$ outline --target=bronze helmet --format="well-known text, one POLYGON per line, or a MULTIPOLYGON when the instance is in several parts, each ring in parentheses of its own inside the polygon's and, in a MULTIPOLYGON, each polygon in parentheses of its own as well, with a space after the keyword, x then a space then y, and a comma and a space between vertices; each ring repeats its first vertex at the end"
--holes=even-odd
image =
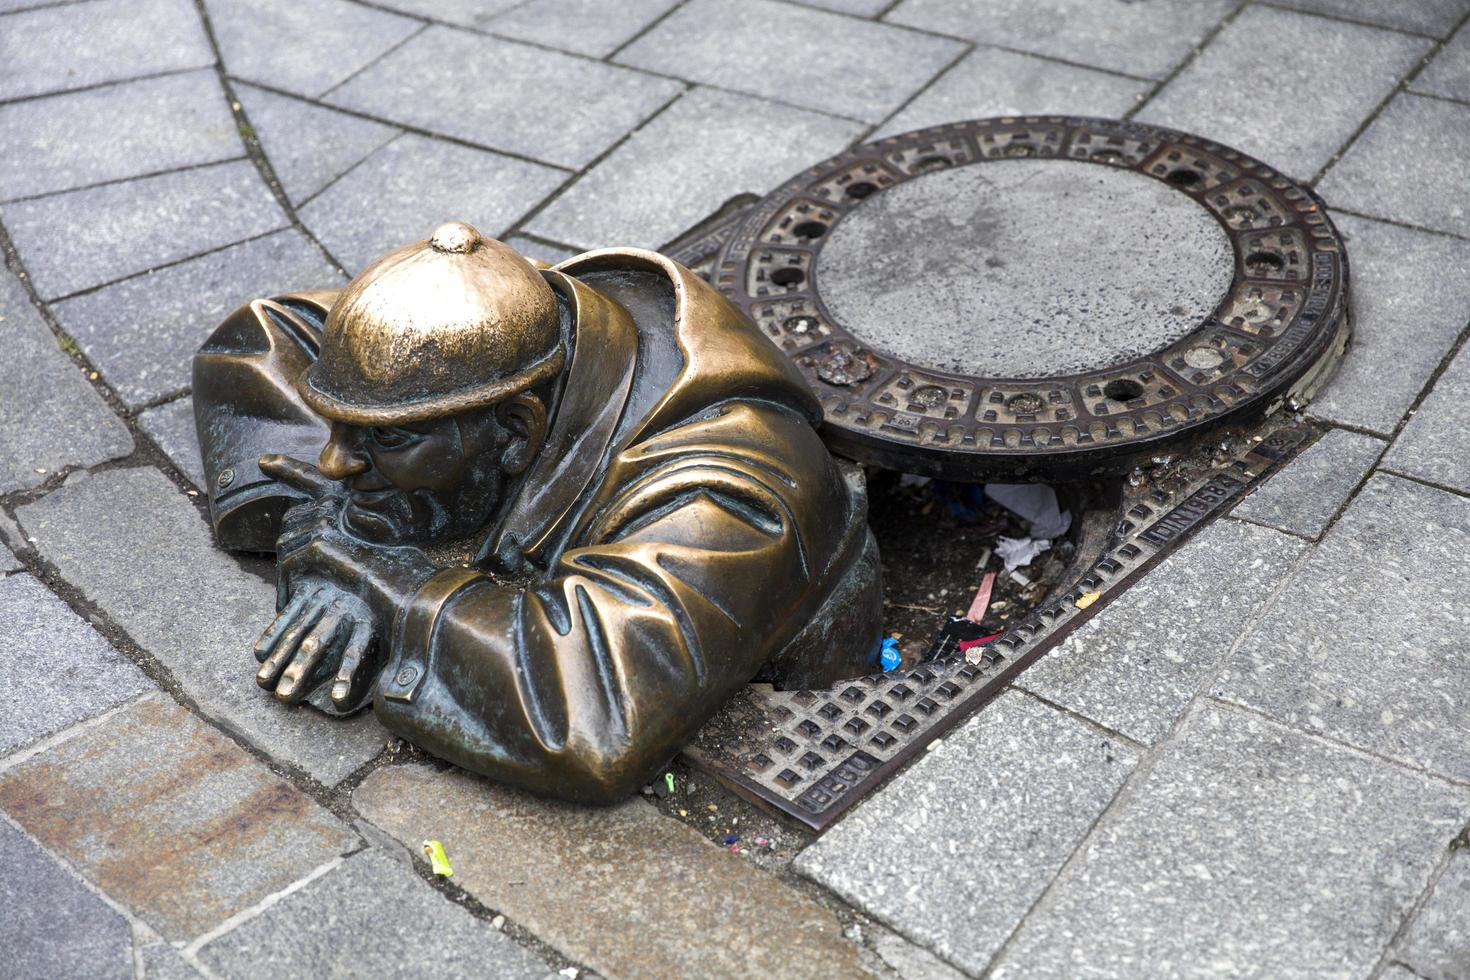
POLYGON ((548 380, 561 370, 565 359, 558 303, 550 286, 525 258, 465 223, 453 222, 439 226, 432 235, 386 254, 367 267, 342 292, 327 314, 319 359, 301 376, 301 397, 317 412, 332 420, 359 425, 390 425, 435 418, 487 406, 548 380))

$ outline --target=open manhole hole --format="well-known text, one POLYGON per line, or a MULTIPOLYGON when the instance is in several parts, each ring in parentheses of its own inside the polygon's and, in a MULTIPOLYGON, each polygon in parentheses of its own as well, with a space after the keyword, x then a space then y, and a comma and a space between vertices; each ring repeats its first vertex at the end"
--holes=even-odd
POLYGON ((1256 160, 1201 138, 1133 123, 1036 116, 956 123, 863 145, 806 170, 764 198, 742 197, 665 249, 729 295, 798 365, 823 403, 828 445, 869 468, 872 522, 885 558, 885 623, 902 636, 903 666, 817 691, 780 691, 754 684, 717 715, 685 751, 690 761, 741 794, 819 830, 1148 571, 1198 527, 1224 511, 1317 437, 1313 430, 1281 419, 1275 410, 1309 400, 1333 369, 1347 342, 1346 263, 1340 239, 1313 194, 1256 160), (970 482, 1052 482, 1075 519, 1070 535, 1030 568, 1018 589, 1005 578, 988 618, 973 624, 960 616, 982 573, 976 554, 1008 519, 993 509, 958 524, 926 519, 970 482), (912 474, 955 482, 921 489, 912 474))

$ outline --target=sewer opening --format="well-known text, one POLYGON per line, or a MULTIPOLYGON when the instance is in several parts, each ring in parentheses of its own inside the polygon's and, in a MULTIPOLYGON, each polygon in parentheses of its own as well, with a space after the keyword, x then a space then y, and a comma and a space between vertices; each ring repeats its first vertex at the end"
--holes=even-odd
POLYGON ((1180 187, 1188 187, 1196 185, 1202 180, 1202 176, 1196 171, 1187 169, 1177 169, 1167 174, 1165 179, 1168 183, 1180 187))
POLYGON ((798 238, 806 240, 813 240, 821 237, 827 230, 827 225, 819 221, 803 221, 793 227, 792 232, 798 238))
POLYGON ((876 185, 869 182, 859 181, 848 186, 845 192, 848 196, 857 199, 862 199, 868 197, 878 189, 876 185))
POLYGON ((1104 396, 1112 401, 1127 402, 1139 398, 1144 394, 1143 386, 1139 383, 1130 379, 1116 379, 1107 383, 1103 389, 1104 396))
POLYGON ((773 271, 770 275, 771 282, 782 287, 790 287, 798 285, 804 281, 806 275, 801 269, 793 267, 786 267, 773 271))

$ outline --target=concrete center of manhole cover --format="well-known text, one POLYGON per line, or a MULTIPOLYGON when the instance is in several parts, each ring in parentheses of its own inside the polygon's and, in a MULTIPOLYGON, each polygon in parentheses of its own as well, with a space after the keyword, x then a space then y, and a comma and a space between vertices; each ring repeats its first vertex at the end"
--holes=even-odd
POLYGON ((1193 198, 1145 174, 1068 160, 1007 160, 922 175, 871 197, 835 224, 817 261, 813 278, 829 311, 859 339, 904 361, 941 372, 1002 378, 1035 379, 1093 371, 1140 358, 1185 337, 1218 307, 1232 285, 1235 269, 1231 241, 1220 221, 1193 198))

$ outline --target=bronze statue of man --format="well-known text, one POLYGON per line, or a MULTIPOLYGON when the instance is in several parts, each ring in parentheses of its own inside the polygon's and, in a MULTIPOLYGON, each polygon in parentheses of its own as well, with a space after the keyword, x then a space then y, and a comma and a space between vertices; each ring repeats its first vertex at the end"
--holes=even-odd
POLYGON ((194 359, 196 413, 216 534, 222 545, 278 555, 278 615, 257 643, 258 683, 291 704, 326 686, 332 711, 353 711, 370 701, 385 726, 440 757, 502 781, 572 800, 611 802, 647 781, 724 701, 752 678, 807 687, 872 668, 880 621, 877 568, 860 481, 832 460, 816 433, 822 411, 801 378, 756 327, 704 281, 660 254, 633 249, 595 251, 544 269, 460 222, 378 259, 340 292, 293 294, 246 304, 215 331, 194 359))

